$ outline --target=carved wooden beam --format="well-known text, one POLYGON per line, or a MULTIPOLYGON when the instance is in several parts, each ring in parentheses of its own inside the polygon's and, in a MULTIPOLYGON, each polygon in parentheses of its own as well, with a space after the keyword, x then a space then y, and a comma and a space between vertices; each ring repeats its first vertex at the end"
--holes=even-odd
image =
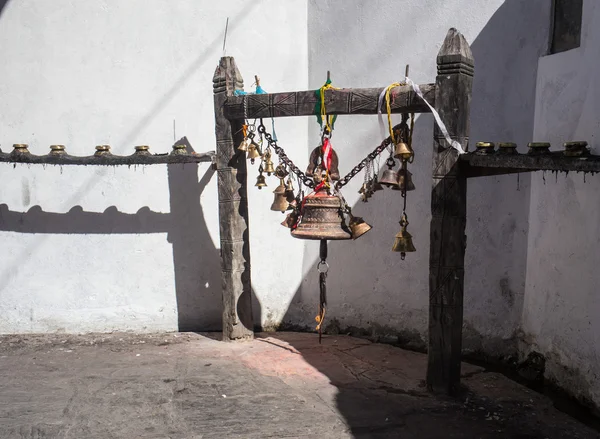
MULTIPOLYGON (((318 99, 315 90, 262 94, 249 94, 245 96, 229 96, 225 102, 224 109, 225 117, 231 120, 242 119, 246 116, 249 119, 260 118, 298 116, 310 116, 315 114, 315 107, 318 99), (244 98, 247 98, 247 112, 244 114, 244 98)), ((330 89, 325 91, 325 104, 328 114, 377 114, 378 97, 384 88, 330 89)), ((429 108, 412 90, 409 86, 402 86, 391 89, 391 112, 396 113, 424 113, 431 112, 429 108)), ((435 102, 435 84, 422 84, 420 88, 425 98, 432 106, 435 102)))
POLYGON ((600 156, 592 155, 580 157, 572 157, 564 156, 562 152, 553 152, 548 155, 532 156, 525 154, 503 155, 491 154, 493 155, 478 155, 473 153, 465 154, 460 156, 461 163, 465 166, 464 171, 469 178, 475 177, 510 174, 523 172, 544 171, 575 172, 600 172, 600 156))
POLYGON ((188 153, 170 154, 150 154, 146 155, 134 154, 127 156, 108 154, 97 156, 73 156, 65 153, 61 154, 36 155, 28 153, 6 153, 0 152, 0 162, 14 163, 33 164, 72 165, 101 165, 105 166, 126 165, 143 165, 168 164, 214 162, 216 155, 212 152, 197 154, 188 153))

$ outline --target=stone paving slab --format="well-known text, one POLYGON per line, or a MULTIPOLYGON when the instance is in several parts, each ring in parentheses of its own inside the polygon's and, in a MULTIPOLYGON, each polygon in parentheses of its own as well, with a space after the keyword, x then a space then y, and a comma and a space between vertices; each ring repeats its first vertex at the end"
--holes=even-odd
POLYGON ((582 438, 600 438, 599 434, 555 409, 548 399, 502 376, 468 364, 463 364, 463 381, 468 391, 460 398, 434 397, 426 392, 423 381, 426 365, 426 355, 346 336, 326 336, 320 346, 316 334, 294 333, 259 333, 253 342, 225 343, 216 340, 214 334, 172 333, 168 334, 130 334, 14 336, 0 336, 0 438, 128 438, 208 439, 213 438, 582 438))

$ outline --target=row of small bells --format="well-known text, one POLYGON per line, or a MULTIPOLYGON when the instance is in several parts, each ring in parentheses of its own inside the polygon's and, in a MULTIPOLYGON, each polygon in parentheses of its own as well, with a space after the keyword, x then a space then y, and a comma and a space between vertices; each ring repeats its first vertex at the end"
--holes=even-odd
MULTIPOLYGON (((296 238, 314 240, 333 240, 356 239, 368 232, 372 227, 360 217, 353 216, 350 209, 340 196, 330 193, 329 189, 325 188, 303 197, 296 195, 291 179, 282 164, 275 168, 269 149, 262 155, 260 146, 254 140, 254 134, 249 132, 237 149, 244 152, 253 164, 257 158, 262 160, 255 186, 261 189, 267 185, 264 173, 268 176, 274 174, 279 180, 279 184, 273 192, 275 198, 269 210, 283 212, 290 211, 281 225, 291 229, 291 235, 296 238), (348 215, 348 225, 343 215, 348 215)), ((365 203, 375 192, 383 190, 383 186, 404 193, 415 189, 411 174, 406 167, 408 162, 415 155, 408 144, 401 140, 395 144, 394 157, 400 159, 402 164, 398 171, 394 171, 395 161, 391 156, 387 162, 388 169, 384 171, 379 181, 376 175, 362 186, 360 192, 365 203)), ((416 251, 410 234, 407 230, 408 222, 404 213, 400 222, 401 230, 396 234, 392 250, 401 253, 403 260, 406 253, 416 251)), ((306 174, 312 177, 317 184, 324 178, 325 174, 318 161, 320 145, 313 152, 306 174)), ((333 151, 335 168, 330 170, 329 177, 332 182, 339 180, 339 173, 337 169, 337 154, 333 151)))

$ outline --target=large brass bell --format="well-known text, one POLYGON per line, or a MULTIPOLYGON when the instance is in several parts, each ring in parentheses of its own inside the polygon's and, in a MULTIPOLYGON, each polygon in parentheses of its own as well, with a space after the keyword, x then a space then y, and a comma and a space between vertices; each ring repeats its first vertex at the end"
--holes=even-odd
POLYGON ((286 188, 283 179, 280 179, 280 183, 273 192, 275 194, 273 203, 272 204, 270 210, 275 211, 285 212, 289 205, 289 203, 286 198, 286 188))
POLYGON ((327 195, 326 190, 321 190, 313 194, 306 196, 303 201, 300 223, 291 233, 293 237, 301 239, 320 240, 341 240, 353 238, 350 232, 343 219, 341 202, 338 196, 327 195))
POLYGON ((351 231, 352 239, 355 240, 366 233, 373 228, 371 226, 362 219, 364 218, 351 216, 349 223, 349 227, 351 231))
POLYGON ((404 168, 399 170, 398 175, 398 186, 391 189, 396 190, 401 190, 410 191, 415 190, 415 186, 412 180, 412 173, 404 168))
POLYGON ((265 167, 264 168, 264 172, 266 172, 268 176, 275 172, 274 164, 272 160, 271 159, 271 153, 267 150, 264 155, 263 159, 265 167))
POLYGON ((401 260, 405 258, 407 252, 415 252, 416 250, 414 246, 412 241, 412 237, 409 232, 407 232, 408 221, 405 213, 400 220, 401 229, 396 235, 392 250, 395 252, 401 252, 401 260))
POLYGON ((404 142, 400 140, 395 146, 395 150, 394 157, 399 159, 406 160, 410 160, 414 153, 410 146, 404 142))

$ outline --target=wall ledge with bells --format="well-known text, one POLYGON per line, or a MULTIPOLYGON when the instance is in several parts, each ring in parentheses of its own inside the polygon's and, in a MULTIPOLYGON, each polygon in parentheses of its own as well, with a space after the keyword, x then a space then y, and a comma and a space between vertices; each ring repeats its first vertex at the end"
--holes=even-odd
POLYGON ((14 144, 12 152, 3 152, 0 148, 0 162, 11 163, 65 165, 99 165, 103 166, 132 165, 178 164, 208 162, 215 163, 215 155, 213 151, 202 153, 188 152, 190 146, 185 137, 174 144, 171 153, 155 154, 151 153, 148 145, 136 146, 133 154, 126 156, 112 154, 109 145, 97 145, 94 154, 89 156, 74 156, 67 153, 64 145, 50 145, 50 153, 43 155, 36 155, 31 153, 26 144, 14 144))
POLYGON ((467 177, 475 177, 540 171, 600 173, 600 156, 591 154, 587 147, 587 142, 583 141, 563 143, 564 150, 558 151, 550 151, 550 143, 544 142, 536 142, 528 143, 528 153, 518 153, 516 143, 500 143, 496 150, 494 142, 477 142, 475 151, 460 155, 460 159, 467 177))

